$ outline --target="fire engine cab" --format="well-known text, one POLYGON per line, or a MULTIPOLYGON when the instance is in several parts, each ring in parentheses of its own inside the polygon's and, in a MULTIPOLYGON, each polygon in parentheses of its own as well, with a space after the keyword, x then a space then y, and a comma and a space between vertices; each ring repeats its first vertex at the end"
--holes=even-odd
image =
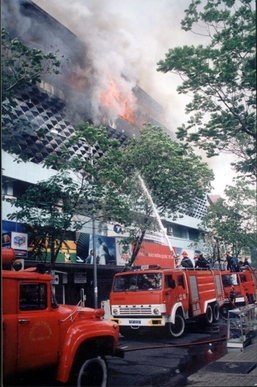
POLYGON ((208 324, 218 321, 219 317, 219 308, 224 302, 224 297, 220 271, 216 270, 164 269, 157 266, 146 266, 144 267, 134 267, 132 271, 119 273, 115 275, 110 296, 110 308, 111 320, 117 323, 120 327, 120 333, 125 336, 130 336, 142 327, 165 327, 169 336, 179 337, 184 333, 185 327, 185 320, 204 318, 208 324))
POLYGON ((232 272, 227 270, 221 272, 225 298, 224 303, 220 310, 223 317, 226 318, 228 317, 228 310, 229 310, 251 304, 255 304, 256 300, 257 279, 256 270, 250 267, 251 266, 246 266, 238 272, 232 272))
POLYGON ((15 259, 15 251, 11 249, 2 249, 2 262, 9 270, 2 270, 3 310, 2 316, 3 320, 3 332, 2 336, 3 350, 3 377, 5 385, 14 380, 18 385, 25 373, 30 373, 36 370, 53 370, 53 378, 64 383, 68 382, 73 386, 107 386, 107 366, 105 356, 122 355, 121 351, 117 352, 117 348, 119 333, 119 328, 116 322, 104 321, 104 310, 84 307, 84 296, 77 305, 58 305, 54 297, 53 279, 51 275, 35 271, 36 268, 24 270, 10 270, 16 266, 11 264, 15 259))

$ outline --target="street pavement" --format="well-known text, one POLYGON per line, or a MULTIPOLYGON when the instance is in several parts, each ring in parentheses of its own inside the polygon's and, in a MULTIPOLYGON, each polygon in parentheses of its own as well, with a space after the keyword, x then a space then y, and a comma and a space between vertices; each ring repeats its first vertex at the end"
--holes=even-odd
MULTIPOLYGON (((186 386, 191 386, 195 387, 200 386, 206 387, 211 386, 215 387, 220 386, 224 387, 231 386, 235 387, 242 386, 257 386, 257 341, 255 337, 251 344, 247 346, 242 350, 238 349, 229 349, 228 353, 214 362, 201 369, 196 373, 191 375, 187 378, 187 382, 186 386)), ((169 386, 174 386, 174 384, 170 384, 169 386)))
POLYGON ((119 347, 125 351, 124 358, 116 358, 108 357, 109 376, 108 387, 129 387, 143 386, 147 387, 178 386, 185 386, 187 375, 194 372, 200 368, 200 365, 208 364, 212 359, 222 356, 226 351, 224 336, 224 330, 225 326, 216 326, 205 330, 194 325, 187 328, 186 334, 179 338, 167 340, 167 338, 157 333, 157 328, 154 328, 154 336, 153 333, 139 335, 136 339, 132 340, 120 336, 119 347), (212 341, 214 348, 214 353, 210 356, 208 352, 212 341))
POLYGON ((109 376, 108 387, 134 387, 138 386, 151 387, 194 387, 201 386, 206 387, 210 386, 217 387, 257 386, 257 339, 255 335, 250 344, 243 349, 231 349, 226 347, 226 338, 220 338, 226 327, 225 322, 217 332, 189 332, 177 341, 179 346, 173 341, 166 348, 156 337, 151 344, 146 336, 145 342, 140 339, 136 341, 127 340, 121 337, 120 343, 119 347, 125 350, 125 354, 124 359, 120 358, 112 358, 108 359, 109 369, 109 376), (145 351, 144 346, 148 347, 145 351), (187 344, 191 342, 192 346, 187 344))

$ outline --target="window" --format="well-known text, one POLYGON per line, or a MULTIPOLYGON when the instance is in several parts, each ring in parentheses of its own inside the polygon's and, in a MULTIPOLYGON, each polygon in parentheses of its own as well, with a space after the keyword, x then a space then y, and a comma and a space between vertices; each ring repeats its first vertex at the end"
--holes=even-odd
POLYGON ((230 275, 226 274, 228 275, 222 275, 222 279, 223 285, 224 286, 239 285, 237 274, 228 274, 230 275))
POLYGON ((173 236, 179 238, 188 239, 188 231, 187 227, 173 224, 172 226, 173 230, 173 236))
POLYGON ((182 275, 178 275, 177 279, 178 283, 178 286, 183 286, 181 287, 185 288, 184 281, 184 276, 182 275))
POLYGON ((192 240, 198 240, 199 236, 199 231, 195 229, 190 228, 188 229, 189 235, 189 239, 192 240))
POLYGON ((246 276, 244 274, 240 274, 240 278, 242 283, 245 282, 246 282, 246 276))
POLYGON ((46 284, 38 283, 22 283, 20 286, 20 310, 41 310, 46 309, 47 305, 47 289, 46 284))
POLYGON ((131 274, 119 276, 118 275, 115 279, 113 290, 115 292, 142 290, 160 290, 162 286, 162 274, 160 273, 147 273, 141 274, 131 274))
POLYGON ((170 288, 172 283, 172 275, 166 275, 165 278, 165 288, 170 288))
POLYGON ((13 196, 19 198, 25 193, 29 186, 32 186, 32 184, 19 180, 15 180, 14 182, 13 180, 13 196))

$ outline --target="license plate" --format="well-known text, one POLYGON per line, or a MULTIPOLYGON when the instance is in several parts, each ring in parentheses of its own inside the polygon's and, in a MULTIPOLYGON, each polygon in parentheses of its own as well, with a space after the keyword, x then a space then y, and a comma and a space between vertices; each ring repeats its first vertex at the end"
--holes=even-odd
POLYGON ((141 321, 139 320, 129 320, 129 324, 134 325, 140 325, 141 323, 141 321))

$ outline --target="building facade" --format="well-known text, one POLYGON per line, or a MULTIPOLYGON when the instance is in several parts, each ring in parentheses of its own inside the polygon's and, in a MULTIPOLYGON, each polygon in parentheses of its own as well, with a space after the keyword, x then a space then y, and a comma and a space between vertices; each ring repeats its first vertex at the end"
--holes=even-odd
MULTIPOLYGON (((30 129, 17 133, 15 140, 30 161, 17 163, 14 156, 2 151, 3 176, 2 181, 2 247, 10 246, 12 234, 16 237, 23 236, 22 225, 8 219, 7 215, 16 210, 10 203, 22 195, 29 186, 46 179, 55 174, 54 170, 43 168, 43 162, 48 155, 56 151, 74 132, 77 124, 89 121, 106 126, 109 137, 116 138, 122 143, 133 136, 138 136, 143 122, 150 122, 155 125, 160 125, 172 136, 166 125, 162 107, 136 84, 132 86, 133 100, 140 109, 134 108, 134 113, 128 117, 123 110, 120 115, 112 114, 112 107, 99 104, 97 109, 94 105, 94 91, 88 79, 81 76, 81 72, 84 68, 87 48, 73 33, 47 13, 30 1, 3 0, 2 21, 3 26, 8 32, 11 38, 17 37, 27 45, 45 50, 57 46, 59 55, 64 57, 73 64, 65 66, 59 76, 45 76, 41 83, 22 90, 16 97, 16 106, 13 113, 18 121, 30 123, 30 129), (39 140, 35 133, 40 128, 45 131, 45 137, 39 140)), ((61 251, 57 259, 56 266, 57 270, 56 281, 62 289, 66 288, 66 301, 71 302, 71 294, 78 293, 81 286, 86 289, 89 304, 92 304, 93 278, 92 266, 84 263, 92 247, 92 224, 90 220, 79 233, 71 233, 69 237, 69 253, 71 257, 69 267, 65 262, 65 250, 61 251)), ((202 200, 198 199, 188 213, 176 221, 172 221, 168 218, 162 220, 166 233, 164 240, 159 235, 149 236, 145 243, 152 243, 160 246, 167 245, 167 240, 177 253, 181 255, 186 252, 193 259, 195 251, 194 243, 199 237, 198 225, 208 206, 207 199, 202 200)), ((120 235, 120 224, 106 224, 104 228, 96 228, 97 238, 108 246, 109 254, 104 265, 100 263, 98 273, 101 285, 99 293, 99 300, 106 298, 110 284, 111 274, 120 270, 125 263, 119 243, 120 235)), ((17 251, 26 267, 34 264, 19 241, 17 251)), ((74 146, 74 154, 84 157, 87 151, 83 146, 74 146)), ((3 128, 10 124, 9 117, 3 116, 3 128)), ((97 253, 100 258, 102 245, 98 242, 97 253)), ((153 260, 161 258, 153 250, 153 260)), ((121 82, 126 82, 126 76, 121 73, 121 82)), ((197 249, 202 249, 198 244, 197 249)))

